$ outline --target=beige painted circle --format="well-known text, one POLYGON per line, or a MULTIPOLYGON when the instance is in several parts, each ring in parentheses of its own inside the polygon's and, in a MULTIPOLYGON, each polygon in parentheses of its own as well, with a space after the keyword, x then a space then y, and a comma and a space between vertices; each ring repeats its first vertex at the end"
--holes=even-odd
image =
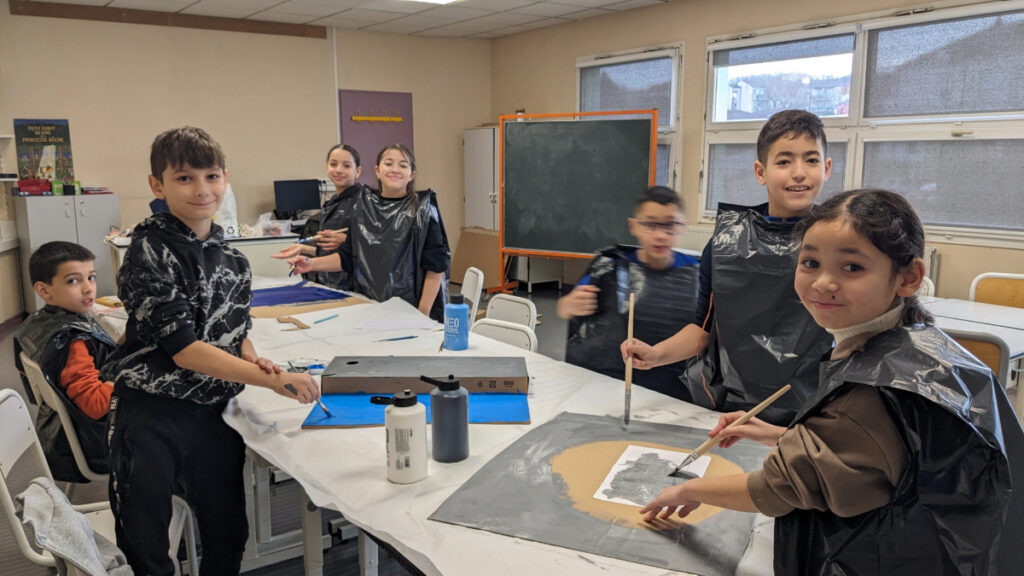
MULTIPOLYGON (((721 512, 721 508, 704 504, 683 520, 676 516, 650 524, 643 521, 639 507, 597 499, 594 496, 608 472, 629 445, 635 445, 679 452, 679 447, 653 443, 633 441, 606 441, 580 445, 567 449, 551 458, 551 470, 560 475, 568 487, 568 494, 574 508, 597 518, 620 525, 639 528, 673 529, 685 523, 693 524, 698 523, 721 512)), ((704 477, 718 476, 744 473, 740 466, 715 454, 709 454, 712 460, 704 477)))

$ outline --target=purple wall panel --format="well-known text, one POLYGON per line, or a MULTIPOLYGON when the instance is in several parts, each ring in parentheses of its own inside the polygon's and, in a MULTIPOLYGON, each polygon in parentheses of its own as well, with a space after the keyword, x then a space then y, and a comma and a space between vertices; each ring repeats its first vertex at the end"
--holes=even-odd
POLYGON ((373 168, 377 154, 384 146, 395 143, 403 143, 413 151, 413 125, 412 94, 408 93, 350 90, 339 90, 339 106, 341 121, 341 141, 354 147, 360 152, 363 169, 359 182, 377 187, 377 183, 373 168), (402 117, 402 122, 372 122, 351 120, 353 116, 371 116, 402 117))

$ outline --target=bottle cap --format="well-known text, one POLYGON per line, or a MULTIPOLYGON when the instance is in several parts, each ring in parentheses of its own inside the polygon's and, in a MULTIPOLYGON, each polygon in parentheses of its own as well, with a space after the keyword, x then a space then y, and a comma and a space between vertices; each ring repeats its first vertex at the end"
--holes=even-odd
POLYGON ((397 407, 408 407, 417 404, 417 396, 411 390, 407 389, 394 395, 393 404, 397 407))
POLYGON ((449 302, 452 304, 464 304, 465 302, 464 296, 460 294, 453 294, 449 296, 449 302))
POLYGON ((451 374, 449 374, 447 380, 439 380, 423 375, 420 376, 420 380, 431 384, 438 387, 441 391, 452 391, 460 389, 460 381, 451 374))

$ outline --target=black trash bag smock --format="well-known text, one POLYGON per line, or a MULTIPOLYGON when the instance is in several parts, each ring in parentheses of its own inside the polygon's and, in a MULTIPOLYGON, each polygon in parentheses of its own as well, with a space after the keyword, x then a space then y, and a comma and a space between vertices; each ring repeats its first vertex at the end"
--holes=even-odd
POLYGON ((720 203, 712 244, 712 290, 714 319, 707 351, 689 361, 685 377, 696 404, 720 411, 750 409, 786 384, 791 384, 793 389, 760 414, 760 418, 785 426, 817 387, 820 358, 832 347, 833 337, 816 324, 799 300, 794 288, 794 275, 801 241, 791 233, 796 223, 768 220, 766 206, 748 207, 720 203))
POLYGON ((1022 542, 1024 490, 1012 490, 1011 480, 1024 479, 1024 434, 992 372, 936 327, 898 327, 871 338, 861 353, 821 364, 821 386, 793 423, 801 423, 853 384, 876 386, 899 432, 907 454, 907 468, 898 481, 892 500, 885 506, 846 519, 827 511, 799 510, 775 519, 775 574, 1019 574, 1024 563, 1024 546, 1022 542))
MULTIPOLYGON (((106 419, 94 420, 75 405, 59 385, 61 372, 66 363, 72 342, 83 340, 97 367, 101 366, 115 345, 109 335, 90 317, 70 312, 55 306, 46 305, 28 318, 14 335, 14 359, 18 371, 25 372, 19 355, 22 351, 41 367, 48 382, 60 397, 71 420, 90 469, 98 473, 107 473, 109 469, 106 439, 106 419)), ((37 433, 48 464, 55 480, 82 483, 89 482, 78 471, 71 448, 56 411, 32 396, 31 389, 27 382, 22 382, 30 401, 39 405, 36 421, 37 433)))
MULTIPOLYGON (((321 213, 316 216, 309 218, 302 232, 303 237, 312 237, 322 230, 340 230, 350 227, 351 213, 357 196, 363 189, 363 184, 357 183, 334 195, 324 203, 321 213)), ((351 261, 347 262, 342 261, 342 271, 320 271, 303 274, 304 279, 316 282, 334 288, 345 290, 351 290, 351 277, 348 271, 351 270, 351 261)), ((327 255, 338 251, 327 251, 314 244, 317 257, 327 255)))
MULTIPOLYGON (((629 293, 635 293, 634 318, 634 338, 653 344, 672 336, 693 320, 699 272, 697 259, 676 253, 674 263, 668 269, 654 270, 638 261, 637 247, 621 246, 604 248, 588 267, 579 284, 595 285, 600 291, 597 296, 597 310, 590 316, 572 318, 569 322, 569 332, 566 348, 566 362, 586 368, 620 380, 624 378, 625 367, 618 347, 627 336, 629 293)), ((647 370, 633 370, 633 383, 687 401, 691 399, 689 391, 678 379, 685 367, 684 361, 647 370)))
POLYGON ((438 321, 443 321, 443 307, 447 299, 447 281, 451 259, 449 245, 435 194, 432 190, 418 191, 400 198, 385 198, 376 190, 365 188, 355 198, 350 221, 348 241, 340 248, 343 262, 352 261, 352 289, 380 303, 396 296, 417 307, 427 271, 440 272, 444 277, 429 316, 438 321))

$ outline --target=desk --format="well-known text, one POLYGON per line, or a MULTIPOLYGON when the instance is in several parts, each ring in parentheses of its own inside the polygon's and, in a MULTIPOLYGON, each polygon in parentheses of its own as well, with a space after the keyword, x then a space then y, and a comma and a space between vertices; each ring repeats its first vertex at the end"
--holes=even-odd
MULTIPOLYGON (((310 409, 259 387, 247 387, 225 410, 224 419, 243 436, 248 447, 298 480, 314 504, 341 511, 351 523, 389 544, 426 574, 467 575, 481 573, 517 575, 559 573, 663 575, 666 570, 427 520, 428 515, 490 459, 535 426, 564 411, 621 417, 623 383, 538 354, 520 350, 477 334, 470 334, 470 349, 460 352, 443 351, 441 356, 524 356, 531 376, 531 425, 471 425, 469 459, 448 465, 430 461, 428 478, 412 485, 393 485, 386 480, 384 431, 381 427, 303 431, 299 427, 310 409)), ((361 305, 337 309, 338 317, 306 330, 281 333, 283 326, 272 320, 255 319, 250 336, 259 354, 279 362, 298 357, 316 357, 325 361, 336 355, 436 355, 443 333, 423 331, 414 339, 391 342, 371 341, 406 334, 410 331, 366 331, 355 328, 366 320, 422 318, 412 306, 395 298, 386 303, 361 305)), ((632 392, 633 419, 711 429, 719 415, 636 386, 632 392)), ((739 574, 770 574, 773 527, 770 519, 758 516, 739 574)), ((306 574, 319 574, 316 552, 307 548, 306 574)))
POLYGON ((968 300, 933 298, 924 304, 927 310, 935 316, 936 326, 940 328, 990 333, 1003 339, 1008 345, 1011 359, 1024 357, 1024 309, 976 302, 968 300))
MULTIPOLYGON (((279 276, 288 273, 288 265, 286 261, 269 258, 283 249, 296 243, 300 236, 293 234, 281 236, 272 236, 249 238, 236 237, 227 240, 228 244, 241 252, 249 261, 253 276, 279 276)), ((129 246, 117 246, 109 244, 113 261, 113 271, 115 278, 129 246)))

